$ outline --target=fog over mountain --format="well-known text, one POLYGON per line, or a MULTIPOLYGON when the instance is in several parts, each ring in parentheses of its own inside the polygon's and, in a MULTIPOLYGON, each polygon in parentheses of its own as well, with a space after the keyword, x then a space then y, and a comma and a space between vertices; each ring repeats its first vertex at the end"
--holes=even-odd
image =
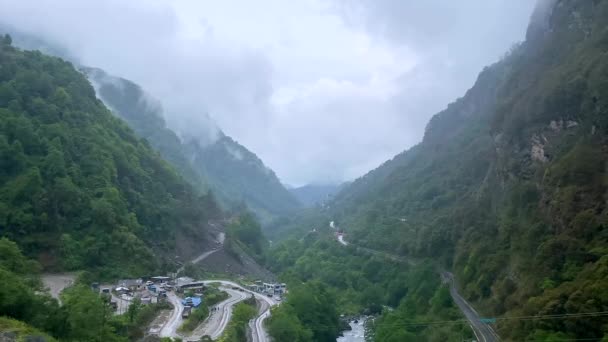
POLYGON ((0 21, 24 31, 61 44, 84 65, 96 66, 139 83, 164 105, 168 123, 183 135, 213 137, 218 127, 253 151, 286 183, 295 184, 339 182, 355 178, 420 140, 427 120, 472 85, 478 70, 496 60, 515 42, 522 39, 535 1, 521 0, 473 0, 460 2, 376 0, 235 1, 207 2, 188 0, 131 1, 23 0, 18 1, 0 0, 0 21))

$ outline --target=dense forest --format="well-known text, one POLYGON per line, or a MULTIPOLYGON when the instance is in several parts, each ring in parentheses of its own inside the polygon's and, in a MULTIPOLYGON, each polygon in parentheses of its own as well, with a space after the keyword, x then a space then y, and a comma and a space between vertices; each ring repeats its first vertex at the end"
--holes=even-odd
MULTIPOLYGON (((295 236, 310 235, 313 228, 326 227, 329 220, 335 220, 346 233, 349 240, 370 248, 419 260, 433 260, 438 267, 453 271, 463 294, 476 305, 477 310, 490 317, 503 317, 494 325, 502 339, 516 341, 531 340, 538 341, 606 338, 606 319, 602 314, 608 307, 608 246, 606 197, 607 189, 606 167, 608 159, 606 152, 608 93, 608 1, 579 1, 544 1, 532 18, 525 42, 514 46, 500 61, 484 69, 471 89, 429 122, 422 142, 346 187, 325 208, 310 212, 297 219, 285 219, 277 229, 291 230, 295 236), (518 319, 538 315, 552 319, 518 319)), ((328 267, 336 256, 313 259, 323 249, 314 243, 289 257, 302 244, 291 240, 273 248, 274 259, 287 261, 282 266, 287 277, 300 273, 310 279, 321 279, 337 289, 354 289, 354 300, 366 290, 353 284, 339 285, 328 279, 328 267)), ((429 313, 450 311, 434 309, 432 302, 439 303, 446 290, 436 283, 440 276, 434 271, 435 283, 436 297, 412 306, 406 293, 395 303, 383 302, 397 309, 384 313, 376 330, 376 339, 380 341, 402 340, 419 327, 398 332, 384 327, 401 321, 401 326, 422 321, 429 313)), ((381 293, 390 297, 388 279, 413 276, 412 270, 402 267, 397 271, 376 280, 381 293)), ((344 273, 365 270, 367 259, 332 271, 342 272, 339 280, 349 279, 344 273)), ((415 340, 444 341, 444 337, 425 334, 415 340)), ((415 289, 415 284, 404 280, 399 283, 410 292, 415 289)), ((379 274, 392 266, 382 264, 377 267, 379 274)), ((330 246, 326 248, 331 254, 340 253, 330 246)), ((369 303, 363 303, 360 308, 369 308, 369 303)), ((369 277, 358 274, 357 279, 369 277)))
POLYGON ((22 51, 11 46, 11 38, 5 35, 0 46, 0 176, 0 234, 18 243, 27 255, 38 259, 45 269, 95 269, 108 276, 140 274, 157 270, 165 264, 165 255, 178 256, 181 252, 175 249, 176 239, 204 242, 206 221, 222 215, 212 196, 200 195, 142 139, 138 138, 124 122, 112 115, 97 98, 88 80, 68 62, 33 51, 22 51))
POLYGON ((82 67, 84 71, 95 86, 98 96, 141 137, 145 139, 190 182, 198 189, 204 192, 210 189, 225 208, 240 211, 246 206, 262 220, 268 222, 277 215, 285 215, 297 209, 300 205, 293 195, 286 190, 277 177, 255 154, 219 130, 212 135, 208 132, 211 128, 198 132, 196 136, 180 136, 168 127, 163 116, 172 114, 165 113, 161 103, 150 96, 138 85, 128 80, 110 75, 101 69, 82 67))
POLYGON ((274 310, 269 323, 269 333, 279 341, 334 341, 344 327, 339 320, 339 315, 356 316, 360 314, 373 315, 388 314, 377 319, 373 331, 377 341, 461 341, 463 337, 469 337, 471 332, 466 324, 439 326, 418 326, 405 324, 415 322, 460 320, 460 314, 451 301, 447 286, 442 283, 432 262, 400 262, 369 254, 353 246, 343 247, 335 241, 329 227, 310 232, 300 240, 290 239, 273 248, 268 259, 271 269, 281 273, 281 279, 290 285, 290 292, 286 302, 274 310), (386 310, 395 307, 394 311, 386 310))
POLYGON ((42 341, 51 342, 56 341, 127 341, 140 339, 144 333, 143 329, 166 304, 142 305, 136 302, 131 305, 125 315, 114 315, 109 305, 86 285, 79 282, 62 293, 62 306, 44 291, 39 276, 40 264, 25 257, 15 243, 5 238, 0 238, 0 275, 4 285, 0 289, 0 328, 3 340, 15 341, 42 341))
MULTIPOLYGON (((93 280, 86 271, 76 285, 62 293, 62 306, 41 289, 40 270, 89 270, 98 278, 115 278, 174 270, 175 257, 185 253, 187 245, 205 245, 208 221, 225 217, 219 202, 238 211, 226 224, 226 251, 248 253, 288 283, 289 293, 267 321, 267 330, 276 341, 333 341, 345 327, 341 316, 371 315, 369 339, 377 341, 460 341, 473 338, 471 329, 452 300, 449 286, 439 274, 450 270, 460 291, 484 317, 495 317, 494 327, 504 341, 608 341, 608 178, 605 171, 608 164, 608 0, 546 0, 534 13, 524 42, 513 46, 498 62, 483 69, 471 89, 428 122, 423 141, 345 187, 325 203, 291 214, 300 205, 254 154, 224 134, 210 144, 184 140, 167 127, 160 108, 145 102, 144 90, 130 81, 114 78, 96 69, 84 69, 96 88, 71 63, 36 52, 16 49, 9 35, 0 37, 0 277, 0 330, 12 330, 21 338, 40 336, 49 341, 121 341, 141 339, 141 329, 162 307, 131 305, 126 315, 113 316, 106 303, 83 284, 93 280), (289 214, 264 226, 266 234, 272 234, 272 244, 264 238, 261 223, 280 213, 289 214), (343 230, 350 245, 338 244, 334 232, 343 230)), ((239 341, 246 338, 246 326, 255 313, 253 301, 239 304, 222 340, 239 341)))

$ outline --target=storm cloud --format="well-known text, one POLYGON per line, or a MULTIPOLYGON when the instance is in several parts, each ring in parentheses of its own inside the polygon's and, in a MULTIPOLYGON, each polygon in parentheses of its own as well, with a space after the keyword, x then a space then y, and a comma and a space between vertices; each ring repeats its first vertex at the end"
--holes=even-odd
POLYGON ((420 140, 428 118, 464 93, 484 66, 497 60, 514 43, 523 39, 534 0, 403 1, 399 0, 307 0, 291 1, 269 0, 252 1, 138 0, 125 1, 35 0, 1 0, 0 21, 23 31, 61 44, 83 64, 102 68, 111 73, 137 82, 162 103, 167 121, 183 135, 213 136, 216 125, 257 154, 285 183, 294 184, 339 182, 357 177, 420 140))

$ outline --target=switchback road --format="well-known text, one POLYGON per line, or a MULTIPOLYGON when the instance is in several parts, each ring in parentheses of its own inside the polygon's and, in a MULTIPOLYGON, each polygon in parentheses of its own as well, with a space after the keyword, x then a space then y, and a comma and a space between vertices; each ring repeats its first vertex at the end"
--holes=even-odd
POLYGON ((244 288, 238 284, 234 282, 226 280, 206 280, 205 283, 219 283, 223 285, 242 290, 242 292, 247 293, 254 296, 262 305, 262 310, 260 310, 261 314, 249 325, 252 330, 252 336, 255 342, 265 342, 269 341, 268 335, 264 328, 263 323, 266 318, 270 316, 270 307, 274 306, 278 304, 275 300, 267 296, 244 288))
POLYGON ((182 318, 183 306, 179 297, 173 292, 167 292, 167 299, 174 307, 168 320, 165 324, 160 331, 160 337, 177 337, 177 330, 182 322, 182 318))
MULTIPOLYGON (((477 312, 473 308, 458 292, 455 283, 453 275, 448 272, 442 271, 440 274, 442 278, 449 286, 450 293, 453 300, 468 321, 475 334, 478 341, 483 342, 496 342, 500 340, 498 334, 486 323, 482 322, 477 312)), ((418 262, 399 256, 390 254, 385 252, 377 251, 364 247, 354 246, 357 248, 373 254, 388 258, 394 261, 397 261, 415 265, 418 262)), ((345 241, 343 235, 339 234, 336 238, 340 244, 346 246, 348 245, 355 246, 345 241)))
POLYGON ((199 341, 203 336, 208 335, 214 340, 221 336, 229 322, 232 314, 233 306, 239 302, 245 300, 249 295, 240 291, 220 287, 220 290, 227 292, 230 297, 222 302, 218 303, 215 307, 217 307, 217 311, 212 311, 207 319, 200 325, 193 332, 187 339, 188 340, 199 341))
POLYGON ((211 313, 210 317, 197 327, 191 335, 185 335, 179 334, 177 330, 183 321, 182 316, 183 306, 179 297, 172 292, 167 292, 168 300, 174 307, 167 321, 160 330, 159 337, 171 337, 184 338, 189 341, 200 340, 203 336, 208 335, 215 339, 221 336, 229 322, 231 318, 234 305, 252 295, 262 303, 263 309, 258 317, 257 316, 252 327, 252 334, 254 337, 254 341, 263 342, 269 341, 268 336, 263 326, 263 321, 270 316, 270 307, 278 304, 273 299, 253 291, 246 289, 234 282, 227 280, 204 280, 204 284, 218 283, 222 286, 221 290, 227 292, 230 297, 216 306, 218 310, 211 313))

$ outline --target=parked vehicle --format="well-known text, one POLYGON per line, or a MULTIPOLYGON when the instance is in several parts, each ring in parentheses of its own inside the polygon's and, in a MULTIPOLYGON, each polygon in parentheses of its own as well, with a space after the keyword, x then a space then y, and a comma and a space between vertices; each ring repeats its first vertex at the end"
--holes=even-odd
POLYGON ((184 319, 189 317, 191 313, 192 307, 188 306, 185 306, 183 311, 182 314, 182 318, 184 318, 184 319))

